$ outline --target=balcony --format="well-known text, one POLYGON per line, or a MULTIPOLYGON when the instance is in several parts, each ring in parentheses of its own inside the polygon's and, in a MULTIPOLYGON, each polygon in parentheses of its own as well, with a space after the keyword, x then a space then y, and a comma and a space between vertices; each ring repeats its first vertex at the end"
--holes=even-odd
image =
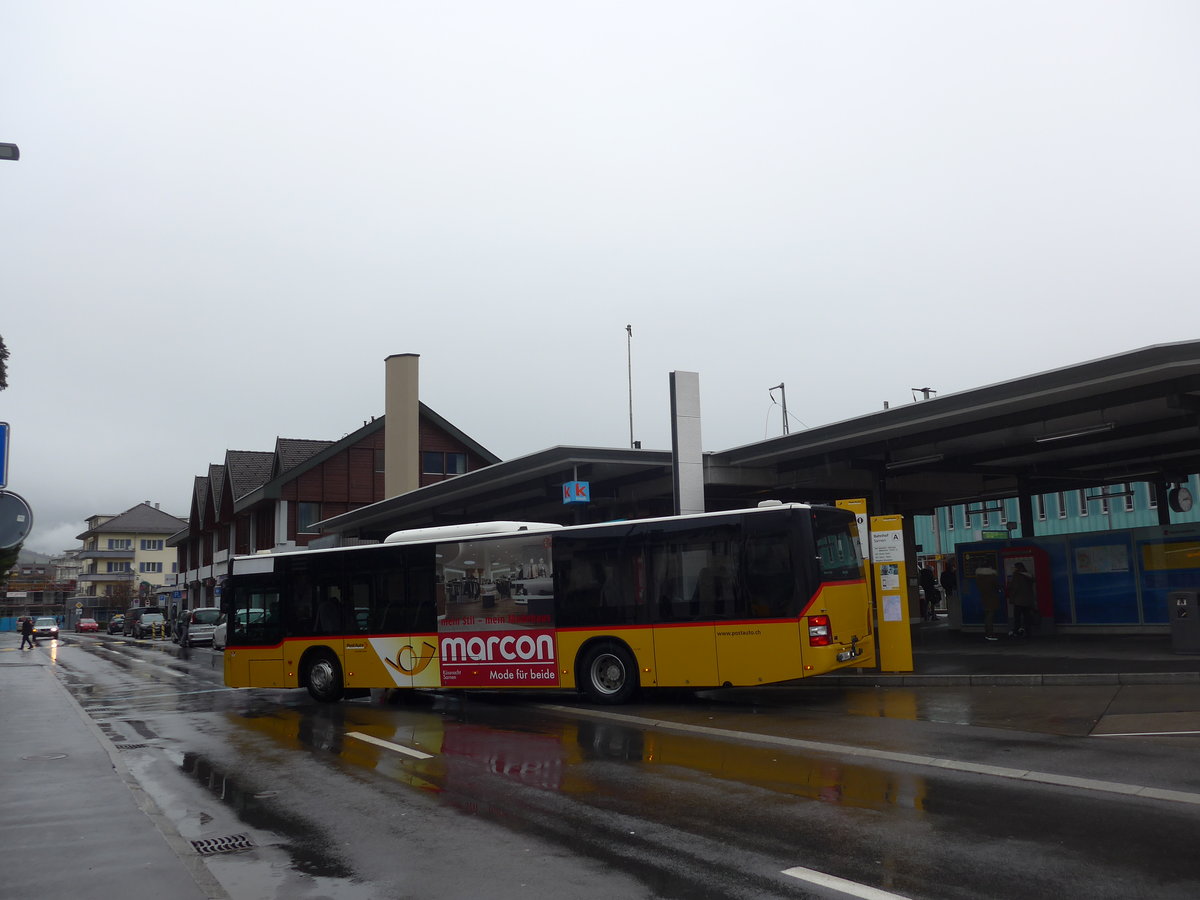
POLYGON ((130 583, 134 581, 136 573, 130 572, 115 572, 111 573, 82 573, 79 577, 79 582, 130 583))
POLYGON ((135 555, 134 549, 113 550, 103 550, 97 549, 81 551, 78 557, 79 560, 94 559, 101 560, 124 559, 133 559, 135 555))

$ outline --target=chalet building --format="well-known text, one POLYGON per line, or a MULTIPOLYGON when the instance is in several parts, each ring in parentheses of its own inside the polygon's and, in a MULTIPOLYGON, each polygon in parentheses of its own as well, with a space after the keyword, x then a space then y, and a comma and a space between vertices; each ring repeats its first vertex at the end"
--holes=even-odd
POLYGON ((195 478, 187 528, 169 538, 178 556, 179 579, 158 592, 158 604, 169 611, 219 605, 219 587, 229 556, 301 548, 320 536, 315 523, 420 488, 498 463, 499 459, 417 399, 417 355, 407 354, 390 356, 385 363, 386 392, 385 413, 338 441, 278 438, 273 451, 227 451, 224 461, 195 478))

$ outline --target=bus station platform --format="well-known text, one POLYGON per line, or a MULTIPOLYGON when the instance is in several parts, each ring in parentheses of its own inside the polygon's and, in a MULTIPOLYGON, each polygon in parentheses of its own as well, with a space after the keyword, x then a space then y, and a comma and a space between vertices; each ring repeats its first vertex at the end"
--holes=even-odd
POLYGON ((1082 685, 1115 684, 1200 684, 1200 653, 1174 653, 1171 634, 1097 632, 1093 633, 1041 633, 1026 637, 1007 636, 998 626, 998 641, 986 641, 980 631, 954 630, 946 618, 915 624, 912 629, 913 668, 910 672, 865 671, 847 670, 818 677, 823 682, 834 681, 848 685, 886 684, 907 686, 1082 685))

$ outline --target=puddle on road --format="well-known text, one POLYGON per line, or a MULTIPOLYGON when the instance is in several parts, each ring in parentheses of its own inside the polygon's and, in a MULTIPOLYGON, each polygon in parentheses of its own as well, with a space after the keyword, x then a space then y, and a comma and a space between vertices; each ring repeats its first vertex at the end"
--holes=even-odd
POLYGON ((273 845, 288 854, 296 871, 315 877, 351 880, 354 873, 342 861, 324 852, 330 838, 302 819, 282 813, 272 801, 277 793, 273 791, 259 791, 244 786, 238 779, 223 772, 202 756, 185 751, 179 767, 183 773, 197 782, 209 793, 233 811, 240 821, 253 828, 284 836, 287 842, 273 845))

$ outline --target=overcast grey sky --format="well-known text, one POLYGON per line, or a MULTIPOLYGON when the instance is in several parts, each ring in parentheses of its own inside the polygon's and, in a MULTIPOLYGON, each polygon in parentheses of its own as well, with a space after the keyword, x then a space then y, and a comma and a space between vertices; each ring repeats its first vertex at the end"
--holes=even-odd
POLYGON ((29 501, 37 523, 26 547, 49 553, 73 546, 87 515, 120 512, 145 499, 186 517, 194 478, 231 449, 272 450, 276 436, 337 440, 383 410, 384 357, 419 352, 423 401, 504 459, 563 444, 621 447, 629 444, 626 324, 631 324, 634 432, 647 448, 669 448, 668 372, 700 372, 704 448, 718 451, 782 432, 767 388, 784 381, 793 431, 911 402, 914 385, 944 394, 1159 343, 1195 338, 1200 220, 1200 4, 1193 2, 474 2, 40 1, 0 4, 0 139, 21 145, 20 162, 0 162, 0 331, 12 354, 0 414, 13 427, 8 486, 29 501))

